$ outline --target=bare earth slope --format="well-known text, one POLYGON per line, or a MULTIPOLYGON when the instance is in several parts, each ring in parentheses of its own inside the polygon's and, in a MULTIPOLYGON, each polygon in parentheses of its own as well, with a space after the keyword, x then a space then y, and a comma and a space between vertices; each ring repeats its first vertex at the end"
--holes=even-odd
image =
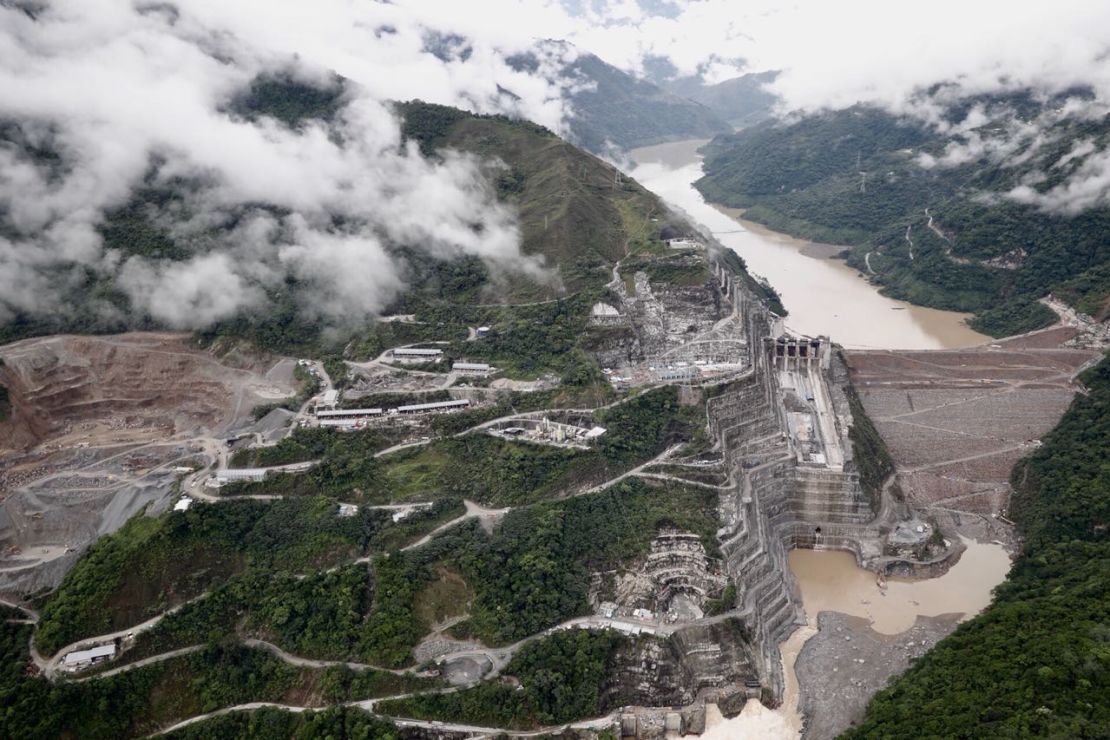
POLYGON ((13 409, 10 418, 0 424, 0 592, 31 591, 54 585, 74 557, 99 535, 114 530, 127 518, 152 502, 165 505, 176 477, 173 469, 215 455, 215 437, 222 436, 258 404, 292 395, 291 363, 270 357, 229 352, 221 358, 191 346, 189 335, 166 333, 137 333, 105 337, 59 336, 20 341, 0 348, 0 379, 9 389, 13 409))
POLYGON ((921 352, 901 351, 851 351, 844 354, 866 409, 895 458, 902 490, 917 504, 942 512, 963 512, 989 516, 1006 513, 1009 501, 1009 474, 1015 463, 1039 444, 1038 440, 1056 424, 1078 388, 1073 379, 1078 370, 1101 355, 1095 350, 1071 346, 1076 330, 1060 326, 967 350, 921 352))

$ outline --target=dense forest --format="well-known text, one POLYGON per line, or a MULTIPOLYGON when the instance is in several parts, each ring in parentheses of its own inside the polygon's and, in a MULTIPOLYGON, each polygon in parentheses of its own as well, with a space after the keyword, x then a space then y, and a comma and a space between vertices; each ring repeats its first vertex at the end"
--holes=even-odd
POLYGON ((1015 491, 1012 511, 1025 539, 1024 549, 1006 581, 996 589, 994 603, 975 619, 965 623, 912 666, 909 671, 873 699, 861 724, 844 735, 848 738, 1005 737, 1102 738, 1110 735, 1110 465, 1105 458, 1110 445, 1110 358, 1081 377, 1090 392, 1078 395, 1058 426, 1032 456, 1015 467, 1012 480, 1015 491))
POLYGON ((454 693, 428 694, 383 702, 382 710, 395 716, 444 720, 478 725, 523 729, 559 723, 602 714, 608 709, 601 704, 601 686, 605 683, 614 653, 630 641, 615 631, 571 630, 558 632, 525 645, 512 659, 502 673, 519 681, 519 690, 503 682, 486 683, 454 693))
POLYGON ((291 573, 301 573, 352 560, 370 549, 378 532, 393 525, 385 512, 363 509, 354 517, 339 517, 337 501, 323 496, 272 501, 229 501, 216 506, 201 506, 156 517, 135 516, 116 533, 100 539, 67 575, 61 587, 46 598, 35 642, 44 653, 51 653, 74 640, 127 627, 196 596, 233 575, 250 570, 291 573))
MULTIPOLYGON (((968 135, 971 142, 985 140, 979 156, 957 157, 961 140, 922 123, 863 106, 807 117, 790 124, 770 122, 716 139, 708 146, 704 178, 696 184, 709 200, 746 210, 745 217, 800 237, 850 246, 849 263, 882 285, 885 292, 923 305, 976 313, 973 327, 996 336, 1016 333, 1051 324, 1055 315, 1036 300, 1052 292, 1093 316, 1103 316, 1110 293, 1110 240, 1110 208, 1096 206, 1076 214, 1050 211, 1002 196, 1043 172, 1051 174, 1037 181, 1036 191, 1045 192, 1076 167, 1069 142, 1089 140, 1099 147, 1110 143, 1110 117, 1081 120, 1067 118, 1042 121, 1059 101, 1038 103, 1019 93, 1001 100, 977 100, 988 120, 968 135), (1008 142, 1006 131, 1036 121, 1045 128, 1044 140, 1008 142), (1016 149, 1005 159, 990 153, 1012 145, 1016 149)), ((968 108, 948 110, 949 125, 957 123, 968 108)))
MULTIPOLYGON (((107 740, 148 735, 185 718, 256 700, 295 704, 307 702, 344 702, 437 687, 434 681, 377 672, 354 673, 336 668, 322 669, 294 668, 262 651, 224 642, 213 642, 192 653, 95 681, 51 683, 41 677, 27 676, 29 626, 7 620, 20 615, 3 607, 0 637, 0 694, 4 699, 0 717, 0 736, 8 738, 40 738, 73 737, 107 740)), ((382 724, 365 716, 351 720, 378 729, 382 724)))

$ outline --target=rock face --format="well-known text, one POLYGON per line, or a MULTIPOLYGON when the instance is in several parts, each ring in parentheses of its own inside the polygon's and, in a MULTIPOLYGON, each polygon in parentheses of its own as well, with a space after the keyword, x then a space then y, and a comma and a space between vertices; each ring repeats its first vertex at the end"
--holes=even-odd
POLYGON ((741 620, 731 618, 709 624, 701 623, 682 628, 667 638, 641 638, 618 652, 607 671, 609 682, 602 690, 602 706, 606 711, 623 706, 665 707, 691 704, 702 691, 722 687, 743 685, 757 674, 749 632, 741 620))
POLYGON ((671 623, 701 618, 706 599, 718 597, 727 584, 727 577, 722 573, 719 561, 708 557, 699 535, 672 529, 663 529, 652 542, 648 555, 630 567, 613 573, 595 574, 591 595, 591 603, 602 612, 604 603, 623 616, 634 610, 644 609, 671 623))

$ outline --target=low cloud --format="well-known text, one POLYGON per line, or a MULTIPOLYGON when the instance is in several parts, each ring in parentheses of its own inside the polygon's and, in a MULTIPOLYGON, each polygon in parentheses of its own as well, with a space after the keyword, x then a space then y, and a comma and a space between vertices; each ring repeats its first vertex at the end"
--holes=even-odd
POLYGON ((175 6, 90 0, 64 0, 30 11, 0 6, 0 207, 5 227, 0 232, 0 321, 17 313, 50 314, 63 309, 70 286, 88 278, 114 281, 136 307, 162 323, 181 328, 201 327, 244 310, 265 308, 267 291, 293 278, 301 288, 302 309, 336 323, 376 314, 403 289, 404 266, 390 247, 401 245, 442 259, 475 254, 496 269, 539 272, 539 265, 522 255, 515 214, 499 203, 486 178, 491 163, 453 152, 431 161, 402 139, 391 101, 412 98, 525 117, 562 129, 566 119, 561 88, 541 75, 514 70, 505 59, 528 45, 476 40, 468 54, 442 61, 424 46, 428 31, 419 14, 383 4, 305 6, 297 3, 193 1, 175 6), (228 112, 230 102, 262 74, 279 74, 323 84, 336 72, 347 79, 342 107, 332 124, 312 123, 293 129, 272 119, 245 120, 228 112), (107 212, 127 204, 137 187, 168 185, 183 196, 145 213, 193 251, 172 260, 149 254, 123 254, 106 248, 98 230, 107 212))

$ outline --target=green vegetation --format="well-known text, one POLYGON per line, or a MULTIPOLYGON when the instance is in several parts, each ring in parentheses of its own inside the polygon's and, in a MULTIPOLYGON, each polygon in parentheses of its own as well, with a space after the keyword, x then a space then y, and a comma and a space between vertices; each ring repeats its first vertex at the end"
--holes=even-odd
POLYGON ((166 735, 170 740, 225 740, 229 738, 249 738, 253 740, 314 740, 318 738, 347 738, 365 740, 400 740, 403 734, 392 724, 379 720, 355 708, 337 707, 319 711, 298 713, 272 708, 223 715, 191 725, 166 735))
POLYGON ((882 488, 885 482, 895 471, 894 461, 884 441, 868 415, 854 386, 850 382, 845 388, 852 417, 852 424, 849 431, 849 436, 853 451, 852 460, 859 471, 861 488, 868 497, 873 511, 877 512, 880 505, 882 488))
POLYGON ((462 556, 463 571, 476 593, 471 621, 472 632, 497 643, 511 642, 588 611, 586 600, 589 571, 607 570, 645 554, 660 527, 675 527, 700 534, 709 554, 718 554, 716 539, 716 498, 712 491, 671 484, 662 485, 631 478, 602 492, 563 501, 542 504, 509 512, 492 539, 471 544, 462 556))
MULTIPOLYGON (((351 701, 436 687, 435 681, 372 671, 356 673, 341 668, 305 669, 291 667, 264 652, 225 643, 212 643, 198 652, 89 682, 52 684, 40 677, 27 675, 29 626, 4 622, 0 624, 0 693, 4 698, 4 709, 0 713, 0 736, 11 738, 39 738, 72 737, 106 739, 147 735, 185 718, 246 702, 267 701, 298 705, 323 701, 351 701)), ((380 723, 357 724, 362 713, 355 713, 353 726, 378 727, 380 723)), ((185 734, 189 737, 225 737, 229 735, 185 734)), ((197 727, 198 732, 209 725, 205 723, 197 727)))
POLYGON ((67 575, 60 588, 46 600, 35 643, 48 654, 82 637, 105 633, 131 626, 170 607, 184 602, 234 574, 249 569, 302 572, 349 560, 366 550, 372 536, 389 521, 384 513, 364 509, 355 517, 337 517, 337 503, 332 499, 319 497, 273 501, 237 501, 193 507, 184 512, 171 512, 155 518, 138 515, 117 532, 98 541, 67 575))
POLYGON ((212 646, 203 651, 92 682, 52 684, 43 679, 24 676, 21 671, 27 660, 25 630, 2 625, 5 671, 2 692, 5 697, 5 711, 0 714, 0 735, 11 738, 81 737, 105 739, 145 735, 186 717, 249 701, 281 701, 296 695, 306 676, 262 652, 231 646, 212 646))
POLYGON ((310 119, 325 122, 334 118, 342 104, 344 81, 335 75, 327 86, 297 80, 288 75, 262 75, 252 80, 250 86, 232 101, 230 110, 251 120, 264 116, 273 118, 292 128, 302 128, 310 119))
POLYGON ((980 616, 964 624, 873 699, 861 724, 847 733, 846 738, 987 737, 1043 737, 1092 738, 1110 735, 1110 538, 1110 468, 1104 456, 1110 445, 1110 358, 1083 375, 1090 394, 1078 396, 1057 427, 1032 456, 1015 467, 1012 480, 1015 490, 1012 513, 1025 535, 1025 548, 1006 582, 996 589, 994 603, 980 616))
POLYGON ((1067 281, 1056 285, 1053 291, 1056 296, 1074 307, 1079 311, 1100 320, 1105 320, 1110 313, 1110 263, 1095 267, 1067 281))
POLYGON ((138 637, 136 646, 122 657, 129 661, 188 646, 244 636, 267 641, 293 654, 314 659, 357 661, 390 668, 412 664, 411 650, 432 625, 415 618, 416 594, 434 577, 421 560, 395 553, 391 556, 375 558, 371 568, 364 564, 352 564, 302 577, 286 573, 251 571, 230 578, 205 597, 192 602, 138 637))
MULTIPOLYGON (((716 139, 708 148, 704 178, 696 184, 708 200, 746 209, 745 217, 799 237, 852 246, 848 263, 866 273, 864 258, 867 253, 885 292, 923 305, 977 313, 974 328, 996 335, 1014 334, 1050 324, 1055 315, 1034 301, 1052 291, 1088 313, 1100 314, 1110 296, 1110 243, 1103 237, 1110 227, 1110 208, 1096 207, 1076 215, 1059 214, 996 197, 986 200, 980 195, 1005 193, 1036 172, 1054 173, 1037 188, 1048 189, 1068 170, 1064 158, 1071 149, 1061 143, 1043 147, 1022 160, 1000 163, 985 157, 954 166, 921 167, 920 156, 942 157, 950 140, 930 127, 871 108, 857 108, 807 117, 785 127, 769 123, 716 139), (930 215, 943 236, 929 229, 930 215), (861 189, 861 170, 870 175, 861 189), (914 244, 911 257, 907 233, 914 244)), ((1103 144, 1110 140, 1110 117, 1086 121, 1065 120, 1055 124, 1048 135, 1060 142, 1089 138, 1103 144)), ((1034 116, 1040 105, 1017 94, 1005 103, 1034 116)), ((984 124, 979 133, 988 139, 1009 120, 1003 115, 984 124)))
POLYGON ((526 644, 513 658, 503 673, 520 681, 521 691, 500 683, 487 683, 452 694, 424 694, 406 699, 388 700, 380 705, 383 712, 396 716, 454 721, 479 725, 524 729, 560 723, 602 714, 608 709, 601 705, 601 688, 607 676, 607 668, 615 652, 629 642, 627 638, 613 631, 568 630, 526 644))

